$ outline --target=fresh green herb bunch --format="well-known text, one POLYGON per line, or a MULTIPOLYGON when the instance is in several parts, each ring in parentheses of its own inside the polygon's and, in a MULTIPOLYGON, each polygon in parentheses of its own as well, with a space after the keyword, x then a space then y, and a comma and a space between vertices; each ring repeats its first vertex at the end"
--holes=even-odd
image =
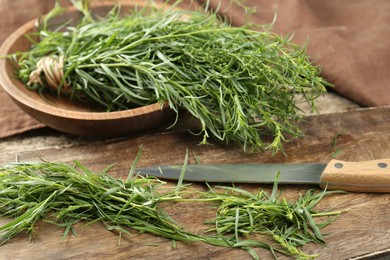
POLYGON ((208 231, 215 231, 236 246, 245 249, 256 258, 258 258, 252 248, 257 247, 265 248, 275 252, 275 251, 302 259, 314 258, 316 255, 307 255, 299 248, 310 242, 321 244, 326 244, 320 229, 331 223, 343 211, 325 212, 317 212, 314 208, 325 195, 339 192, 341 191, 332 191, 316 192, 313 190, 309 190, 295 201, 287 201, 286 198, 277 196, 277 181, 276 179, 271 195, 262 190, 255 194, 249 192, 238 188, 230 187, 215 187, 210 190, 210 197, 217 201, 219 197, 219 204, 215 220, 209 222, 216 226, 208 231), (322 216, 322 222, 317 223, 314 219, 322 216), (256 235, 261 237, 256 239, 256 235), (268 240, 272 240, 271 244, 268 240), (222 192, 217 190, 222 189, 222 192))
POLYGON ((14 219, 0 227, 0 245, 22 232, 27 232, 31 238, 36 222, 42 219, 49 221, 65 228, 64 239, 70 231, 74 232, 73 225, 80 221, 87 221, 93 223, 98 221, 104 223, 108 230, 116 230, 122 233, 129 233, 127 227, 143 232, 147 232, 180 241, 201 241, 202 239, 194 234, 186 232, 181 228, 157 206, 158 202, 174 199, 174 193, 169 193, 159 196, 155 189, 164 183, 156 179, 144 178, 130 178, 126 181, 114 178, 106 173, 109 168, 99 173, 93 173, 82 165, 76 162, 76 167, 61 163, 41 162, 43 163, 16 164, 0 168, 0 217, 13 217, 14 219))
MULTIPOLYGON (((52 91, 67 95, 74 99, 98 103, 107 111, 123 110, 156 102, 168 103, 170 108, 178 113, 184 108, 201 122, 201 133, 204 137, 202 143, 207 143, 209 135, 224 143, 237 142, 245 148, 261 149, 266 148, 276 151, 282 148, 283 141, 301 134, 294 121, 299 118, 295 98, 299 93, 314 110, 314 99, 325 91, 326 81, 320 77, 320 68, 313 66, 305 52, 305 48, 292 43, 290 37, 281 37, 266 30, 261 32, 245 26, 241 27, 234 27, 224 22, 214 12, 185 11, 174 8, 166 8, 156 9, 148 6, 135 12, 131 12, 124 16, 120 15, 119 7, 114 8, 105 18, 93 18, 88 10, 82 9, 85 17, 76 26, 62 25, 51 30, 45 21, 36 33, 40 40, 34 41, 30 51, 20 54, 18 62, 18 77, 31 88, 41 92, 52 91), (35 81, 30 78, 40 60, 48 57, 49 70, 56 70, 51 73, 44 70, 35 71, 35 81), (264 135, 271 135, 274 139, 268 143, 264 141, 264 135), (58 75, 57 69, 64 69, 58 75)), ((57 8, 48 17, 52 18, 59 12, 57 8)))

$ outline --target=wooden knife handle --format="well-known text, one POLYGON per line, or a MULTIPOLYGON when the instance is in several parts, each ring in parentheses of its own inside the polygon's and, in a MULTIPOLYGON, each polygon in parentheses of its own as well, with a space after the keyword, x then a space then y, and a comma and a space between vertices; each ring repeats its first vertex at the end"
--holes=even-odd
POLYGON ((390 192, 390 159, 383 159, 379 160, 375 160, 358 162, 348 162, 337 160, 332 160, 325 169, 321 177, 321 187, 334 190, 342 190, 356 192, 390 192))

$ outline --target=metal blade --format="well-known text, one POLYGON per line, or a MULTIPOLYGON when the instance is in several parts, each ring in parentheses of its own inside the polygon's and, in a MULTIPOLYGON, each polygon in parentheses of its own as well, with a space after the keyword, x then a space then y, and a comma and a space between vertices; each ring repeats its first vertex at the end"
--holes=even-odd
MULTIPOLYGON (((185 181, 199 182, 217 182, 240 183, 273 183, 278 172, 280 172, 279 183, 282 184, 320 184, 321 175, 327 164, 192 164, 186 166, 184 178, 185 181)), ((178 180, 180 176, 183 166, 160 166, 158 167, 143 168, 137 170, 139 174, 153 176, 162 179, 178 180)))

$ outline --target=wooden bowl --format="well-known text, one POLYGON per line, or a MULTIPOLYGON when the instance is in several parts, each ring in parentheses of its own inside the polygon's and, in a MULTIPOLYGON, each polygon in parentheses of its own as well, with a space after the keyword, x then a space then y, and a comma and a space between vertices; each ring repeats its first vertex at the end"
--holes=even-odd
MULTIPOLYGON (((8 59, 0 58, 0 84, 18 106, 28 114, 34 118, 48 126, 61 131, 77 135, 88 136, 115 137, 125 136, 130 134, 155 127, 173 117, 174 113, 167 105, 157 104, 153 104, 137 108, 115 112, 94 112, 91 107, 68 100, 55 97, 44 99, 35 91, 28 90, 22 82, 15 78, 15 65, 8 59)), ((27 23, 18 29, 6 39, 0 49, 0 57, 20 51, 27 51, 30 47, 30 42, 23 36, 27 33, 34 31, 36 19, 27 23)), ((92 7, 99 13, 112 9, 112 3, 92 7)), ((64 15, 66 21, 70 16, 78 18, 81 15, 72 8, 64 15)), ((127 8, 134 8, 135 4, 124 6, 127 8)))

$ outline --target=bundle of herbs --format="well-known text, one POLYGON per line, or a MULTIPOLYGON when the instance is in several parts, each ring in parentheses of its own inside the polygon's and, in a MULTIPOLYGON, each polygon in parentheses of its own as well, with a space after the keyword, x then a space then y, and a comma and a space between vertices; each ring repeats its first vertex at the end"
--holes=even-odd
POLYGON ((156 205, 161 201, 171 200, 176 194, 168 193, 160 196, 155 189, 165 183, 156 179, 142 178, 132 178, 130 173, 126 181, 114 178, 107 173, 108 168, 98 173, 94 173, 79 163, 74 166, 62 163, 40 162, 42 163, 22 163, 10 165, 0 168, 0 213, 2 217, 15 217, 11 221, 0 227, 0 245, 22 232, 27 232, 31 238, 36 222, 43 219, 52 223, 65 227, 64 238, 73 229, 73 225, 83 220, 90 223, 99 222, 104 223, 108 230, 116 230, 122 233, 129 233, 127 227, 143 232, 147 232, 180 241, 202 241, 201 237, 183 230, 167 215, 156 205))
POLYGON ((104 17, 95 17, 86 6, 74 1, 84 16, 77 25, 63 24, 53 28, 48 25, 51 19, 65 10, 57 6, 40 24, 37 32, 28 36, 32 42, 31 50, 15 55, 18 65, 17 75, 28 87, 41 93, 51 92, 77 100, 99 104, 106 111, 123 110, 158 102, 167 105, 179 114, 180 110, 186 110, 199 120, 203 137, 202 144, 207 143, 210 136, 223 143, 237 142, 245 148, 280 150, 283 142, 302 134, 295 121, 299 118, 296 95, 303 96, 302 102, 306 102, 314 109, 314 99, 326 91, 327 82, 320 76, 320 69, 312 64, 305 52, 305 48, 292 43, 290 36, 282 37, 265 29, 261 31, 248 26, 234 27, 224 21, 213 11, 190 11, 164 5, 164 8, 154 8, 152 4, 121 15, 120 7, 116 6, 104 17), (264 135, 270 136, 271 140, 265 141, 264 135))

